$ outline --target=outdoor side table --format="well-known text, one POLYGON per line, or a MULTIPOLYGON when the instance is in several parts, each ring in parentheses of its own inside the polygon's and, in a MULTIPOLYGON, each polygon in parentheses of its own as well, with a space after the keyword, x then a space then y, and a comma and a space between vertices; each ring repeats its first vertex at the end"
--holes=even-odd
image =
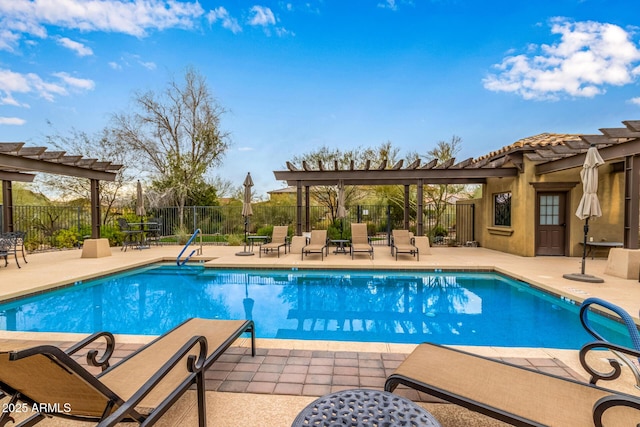
POLYGON ((264 243, 269 239, 269 236, 257 235, 249 235, 248 234, 247 239, 249 246, 249 251, 253 253, 253 247, 256 242, 259 246, 264 243))
POLYGON ((323 396, 313 402, 303 409, 293 422, 292 427, 311 426, 320 426, 327 427, 331 426, 376 427, 406 426, 417 427, 440 427, 439 423, 429 412, 409 400, 389 392, 365 389, 351 389, 337 392, 323 396))
POLYGON ((340 253, 345 254, 347 253, 346 248, 346 244, 350 242, 350 240, 344 239, 333 239, 335 240, 330 240, 330 243, 336 245, 336 248, 333 253, 336 254, 340 253))

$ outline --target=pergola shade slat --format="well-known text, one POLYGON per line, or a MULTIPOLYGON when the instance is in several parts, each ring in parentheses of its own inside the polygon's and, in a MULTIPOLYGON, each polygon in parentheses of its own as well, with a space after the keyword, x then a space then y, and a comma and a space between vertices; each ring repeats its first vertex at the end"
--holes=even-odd
POLYGON ((640 120, 634 120, 632 121, 623 121, 623 124, 629 129, 635 132, 640 132, 640 120))
POLYGON ((604 135, 610 138, 640 138, 640 131, 633 131, 627 128, 602 128, 604 129, 599 129, 604 135))
POLYGON ((17 143, 9 143, 3 142, 5 143, 0 143, 0 153, 7 153, 18 152, 19 149, 25 145, 21 142, 17 143))

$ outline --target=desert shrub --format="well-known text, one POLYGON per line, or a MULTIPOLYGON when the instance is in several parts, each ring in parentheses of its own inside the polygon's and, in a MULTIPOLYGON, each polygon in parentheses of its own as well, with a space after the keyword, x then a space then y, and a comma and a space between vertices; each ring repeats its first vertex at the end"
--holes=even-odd
POLYGON ((60 229, 54 233, 53 238, 54 246, 60 248, 72 248, 77 246, 78 242, 78 234, 75 227, 68 229, 60 229))
POLYGON ((226 236, 226 239, 229 246, 240 246, 244 244, 244 235, 232 234, 226 236))
POLYGON ((272 236, 273 232, 273 225, 269 225, 261 227, 257 230, 257 235, 264 236, 272 236))

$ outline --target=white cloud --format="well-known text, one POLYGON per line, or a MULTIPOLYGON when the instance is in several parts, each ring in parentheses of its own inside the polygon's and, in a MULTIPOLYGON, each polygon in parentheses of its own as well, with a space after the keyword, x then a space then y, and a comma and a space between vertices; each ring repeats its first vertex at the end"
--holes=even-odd
POLYGON ((110 68, 114 69, 115 70, 121 70, 122 68, 122 66, 116 62, 114 61, 110 61, 108 64, 110 68))
POLYGON ((223 7, 219 7, 207 13, 207 19, 210 23, 214 23, 221 20, 223 28, 227 29, 231 31, 235 34, 242 31, 241 27, 236 19, 230 16, 229 12, 223 7))
POLYGON ((640 106, 640 97, 634 97, 636 98, 631 98, 629 101, 630 103, 640 106))
POLYGON ((54 101, 56 96, 67 96, 69 88, 79 90, 91 90, 95 86, 94 82, 90 80, 73 77, 66 73, 56 73, 53 75, 59 79, 56 82, 46 81, 39 76, 33 73, 22 74, 5 69, 0 69, 0 105, 10 105, 24 107, 28 107, 27 104, 19 103, 14 97, 15 94, 34 94, 49 101, 54 101))
POLYGON ((582 22, 571 22, 564 18, 554 18, 551 22, 551 33, 561 35, 560 42, 551 45, 527 46, 528 54, 508 56, 499 64, 493 65, 498 73, 490 75, 483 80, 484 86, 487 90, 517 93, 525 99, 557 99, 564 94, 576 97, 591 97, 605 92, 607 85, 619 86, 632 83, 640 73, 636 64, 640 59, 640 50, 633 41, 630 34, 617 25, 590 21, 582 22))
POLYGON ((377 4, 378 7, 392 10, 397 10, 397 5, 395 0, 386 0, 377 4))
POLYGON ((65 37, 61 37, 56 40, 60 45, 75 52, 79 56, 89 56, 93 55, 92 49, 79 42, 77 42, 65 37))
POLYGON ((87 79, 83 79, 74 77, 65 72, 54 73, 54 75, 64 82, 68 86, 76 89, 87 90, 91 90, 95 88, 95 82, 91 80, 87 79))
POLYGON ((0 5, 0 49, 13 50, 23 35, 41 38, 47 38, 46 26, 53 26, 84 31, 97 31, 121 33, 142 37, 150 30, 161 30, 169 28, 194 28, 196 21, 204 12, 198 1, 158 0, 1 0, 0 5))
POLYGON ((273 13, 270 8, 256 5, 251 8, 250 12, 252 16, 249 20, 249 24, 253 26, 261 26, 266 27, 270 25, 275 25, 276 21, 275 17, 273 13))
POLYGON ((252 151, 255 149, 251 147, 239 147, 238 150, 239 151, 243 152, 252 151))
POLYGON ((14 125, 18 126, 26 124, 26 120, 20 118, 14 117, 0 117, 0 125, 14 125))

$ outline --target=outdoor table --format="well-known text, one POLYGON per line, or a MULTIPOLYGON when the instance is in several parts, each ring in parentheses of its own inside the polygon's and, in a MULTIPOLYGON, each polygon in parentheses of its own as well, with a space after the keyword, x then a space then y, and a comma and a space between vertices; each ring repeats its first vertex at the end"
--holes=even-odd
POLYGON ((292 427, 307 426, 368 426, 372 425, 385 426, 403 425, 417 427, 440 427, 438 421, 427 411, 411 401, 390 392, 364 389, 351 389, 337 392, 323 396, 313 402, 301 411, 293 422, 292 427))
MULTIPOLYGON (((587 257, 590 253, 593 260, 595 256, 595 252, 600 248, 620 248, 624 246, 622 242, 609 242, 605 241, 597 242, 590 242, 586 242, 588 253, 587 251, 587 257)), ((584 241, 579 243, 584 244, 584 241)))
POLYGON ((146 238, 145 234, 150 226, 156 226, 159 224, 155 222, 132 222, 127 224, 132 227, 137 226, 139 227, 140 237, 138 242, 137 249, 145 249, 150 248, 150 245, 146 238))
POLYGON ((266 242, 269 238, 269 236, 263 235, 248 235, 247 238, 247 242, 249 245, 249 251, 253 253, 253 248, 255 242, 259 245, 260 245, 266 242))
POLYGON ((336 254, 340 253, 345 254, 347 253, 346 249, 346 245, 351 241, 347 239, 333 239, 335 240, 330 240, 330 243, 336 245, 336 248, 333 253, 336 254))

